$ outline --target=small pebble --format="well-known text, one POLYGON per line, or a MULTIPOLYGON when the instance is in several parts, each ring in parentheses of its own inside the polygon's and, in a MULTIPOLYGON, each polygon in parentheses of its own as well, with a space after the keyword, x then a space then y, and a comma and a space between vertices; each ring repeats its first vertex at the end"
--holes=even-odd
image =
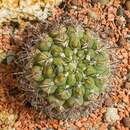
POLYGON ((15 58, 15 52, 10 51, 9 53, 8 51, 7 58, 7 64, 10 64, 15 58))
POLYGON ((77 1, 79 0, 71 0, 72 5, 78 6, 82 4, 82 1, 81 0, 77 1))
POLYGON ((125 84, 125 88, 129 90, 130 90, 130 82, 126 82, 125 84))
POLYGON ((122 120, 124 126, 130 128, 130 117, 124 117, 122 120))
POLYGON ((113 103, 113 101, 109 96, 105 101, 104 105, 107 107, 110 107, 113 103))
POLYGON ((70 125, 68 129, 67 127, 67 130, 80 130, 74 125, 70 125))
POLYGON ((80 128, 82 127, 82 123, 80 121, 76 121, 75 125, 80 128))
POLYGON ((106 6, 104 5, 108 4, 109 0, 99 0, 101 4, 101 5, 106 6))
POLYGON ((118 108, 110 107, 108 108, 107 109, 105 116, 106 122, 110 123, 108 124, 112 124, 115 123, 118 119, 119 121, 119 117, 117 109, 118 108))
POLYGON ((130 11, 130 0, 126 0, 125 4, 126 8, 126 9, 130 11))
POLYGON ((72 5, 77 5, 78 1, 77 3, 77 0, 73 0, 71 1, 72 5))
POLYGON ((87 130, 83 127, 81 127, 80 130, 87 130))
POLYGON ((88 16, 94 19, 98 18, 97 17, 97 16, 95 12, 90 10, 88 13, 88 16))
POLYGON ((126 39, 123 37, 119 37, 118 42, 117 40, 117 44, 120 48, 121 47, 126 43, 126 39))

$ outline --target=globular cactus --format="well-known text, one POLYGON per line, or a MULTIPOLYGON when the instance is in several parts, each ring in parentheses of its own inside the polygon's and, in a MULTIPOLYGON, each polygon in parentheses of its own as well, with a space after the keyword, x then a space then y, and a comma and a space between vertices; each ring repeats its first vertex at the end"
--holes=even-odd
POLYGON ((54 25, 49 31, 44 33, 41 41, 30 46, 28 51, 25 56, 27 58, 24 60, 21 59, 21 52, 18 57, 19 61, 23 62, 21 68, 23 72, 22 77, 20 75, 19 82, 20 86, 28 91, 32 91, 35 96, 32 97, 32 105, 36 105, 38 107, 43 106, 42 109, 50 116, 57 118, 64 118, 70 110, 85 108, 89 102, 96 101, 101 93, 105 92, 105 88, 108 81, 108 77, 110 76, 109 55, 106 49, 98 36, 94 32, 90 30, 86 30, 78 24, 74 25, 75 24, 67 24, 63 22, 62 24, 54 25), (37 98, 37 100, 33 100, 33 99, 37 98))

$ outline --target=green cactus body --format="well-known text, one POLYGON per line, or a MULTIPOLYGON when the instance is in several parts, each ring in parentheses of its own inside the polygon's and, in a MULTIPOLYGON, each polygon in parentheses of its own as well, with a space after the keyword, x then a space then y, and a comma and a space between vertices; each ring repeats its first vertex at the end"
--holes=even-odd
POLYGON ((91 31, 85 30, 79 26, 69 25, 65 25, 61 24, 54 28, 46 34, 44 38, 40 42, 33 46, 34 49, 39 51, 33 51, 33 55, 31 58, 33 59, 32 68, 32 77, 33 82, 36 82, 37 86, 32 86, 36 88, 37 87, 41 88, 42 92, 40 93, 42 98, 44 97, 47 102, 50 105, 54 104, 55 108, 59 110, 62 108, 62 111, 66 111, 66 108, 83 107, 85 102, 96 100, 100 94, 100 93, 104 91, 104 87, 108 79, 108 74, 110 70, 109 66, 106 66, 110 63, 108 62, 109 56, 106 50, 101 48, 102 44, 100 42, 98 37, 94 35, 91 31), (42 95, 47 95, 43 96, 42 95))

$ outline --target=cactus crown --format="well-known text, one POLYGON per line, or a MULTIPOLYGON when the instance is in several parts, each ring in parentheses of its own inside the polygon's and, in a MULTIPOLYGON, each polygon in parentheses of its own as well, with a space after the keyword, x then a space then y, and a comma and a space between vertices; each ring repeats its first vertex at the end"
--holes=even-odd
MULTIPOLYGON (((70 109, 79 108, 87 106, 88 102, 95 101, 102 92, 104 92, 106 83, 107 83, 110 72, 109 61, 109 56, 104 46, 101 42, 98 36, 94 33, 92 31, 83 29, 80 25, 69 24, 60 24, 56 26, 50 31, 44 33, 42 39, 37 43, 30 48, 31 52, 26 56, 30 58, 28 59, 24 65, 24 69, 25 73, 24 78, 26 77, 26 87, 28 83, 34 91, 34 93, 43 101, 39 101, 46 106, 45 109, 48 115, 53 117, 51 112, 55 113, 57 118, 58 113, 63 113, 70 109)), ((24 82, 22 77, 22 87, 24 82)))

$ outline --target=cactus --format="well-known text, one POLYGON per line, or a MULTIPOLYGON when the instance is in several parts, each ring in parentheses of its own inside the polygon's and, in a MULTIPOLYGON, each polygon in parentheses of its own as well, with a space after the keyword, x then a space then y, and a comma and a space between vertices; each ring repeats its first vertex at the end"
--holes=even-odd
MULTIPOLYGON (((109 57, 107 50, 99 38, 95 33, 90 30, 86 30, 79 25, 61 23, 57 25, 50 30, 44 33, 42 38, 37 44, 31 45, 30 50, 31 50, 30 54, 26 53, 29 60, 24 60, 21 68, 26 72, 19 80, 22 87, 26 87, 28 83, 34 91, 34 93, 39 95, 38 97, 43 100, 42 105, 46 105, 43 108, 48 115, 53 117, 59 118, 58 113, 61 113, 60 117, 64 117, 61 115, 65 112, 76 108, 77 109, 85 107, 87 103, 97 100, 100 94, 105 91, 105 87, 108 81, 108 77, 110 76, 109 57), (26 86, 22 85, 26 83, 26 86), (50 108, 53 113, 50 112, 50 108)), ((20 61, 19 55, 18 58, 20 61)), ((32 103, 33 105, 33 100, 32 103)))

